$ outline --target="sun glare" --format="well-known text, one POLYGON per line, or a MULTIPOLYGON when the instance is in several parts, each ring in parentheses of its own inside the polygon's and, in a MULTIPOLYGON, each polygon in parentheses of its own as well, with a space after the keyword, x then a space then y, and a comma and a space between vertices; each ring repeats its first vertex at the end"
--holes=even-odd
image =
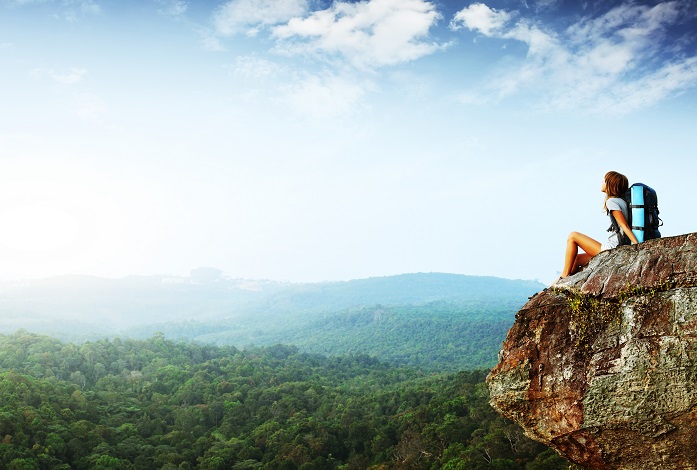
POLYGON ((75 217, 59 209, 47 206, 25 206, 11 209, 0 214, 0 222, 3 228, 0 232, 0 243, 10 249, 28 252, 48 252, 62 249, 78 238, 78 224, 75 217))

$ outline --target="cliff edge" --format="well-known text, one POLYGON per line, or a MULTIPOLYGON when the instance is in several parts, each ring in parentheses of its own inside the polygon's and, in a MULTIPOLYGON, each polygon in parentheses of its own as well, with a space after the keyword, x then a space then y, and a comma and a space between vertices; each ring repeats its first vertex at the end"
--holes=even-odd
POLYGON ((583 271, 532 297, 516 315, 516 321, 509 332, 499 355, 499 363, 487 377, 492 405, 498 412, 522 426, 528 436, 555 449, 571 461, 590 469, 697 469, 697 232, 686 235, 653 240, 600 253, 583 271))

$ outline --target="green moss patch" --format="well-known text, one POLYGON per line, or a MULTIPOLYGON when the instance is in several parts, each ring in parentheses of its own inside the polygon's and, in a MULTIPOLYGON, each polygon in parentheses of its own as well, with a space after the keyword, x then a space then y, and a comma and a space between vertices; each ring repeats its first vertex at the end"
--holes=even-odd
POLYGON ((569 289, 554 288, 553 293, 565 295, 571 315, 569 328, 576 332, 575 345, 577 352, 583 356, 588 354, 594 341, 600 333, 610 327, 620 328, 622 318, 622 307, 628 300, 639 297, 653 298, 659 293, 673 289, 675 285, 674 280, 662 280, 654 286, 633 286, 628 283, 626 287, 620 290, 616 297, 606 299, 569 289))

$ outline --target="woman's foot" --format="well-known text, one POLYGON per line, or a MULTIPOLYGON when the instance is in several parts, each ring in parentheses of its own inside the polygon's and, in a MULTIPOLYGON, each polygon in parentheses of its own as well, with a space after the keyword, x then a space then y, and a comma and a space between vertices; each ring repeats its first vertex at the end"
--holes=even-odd
MULTIPOLYGON (((552 288, 557 287, 557 286, 565 277, 563 276, 561 276, 548 287, 552 288)), ((567 275, 566 277, 568 277, 567 275)))

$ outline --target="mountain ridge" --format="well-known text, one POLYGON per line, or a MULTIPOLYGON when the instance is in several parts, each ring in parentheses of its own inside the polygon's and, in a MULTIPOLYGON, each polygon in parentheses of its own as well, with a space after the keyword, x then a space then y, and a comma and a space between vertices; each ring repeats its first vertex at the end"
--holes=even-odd
POLYGON ((174 278, 167 276, 130 277, 119 279, 67 276, 13 286, 0 286, 0 332, 10 333, 22 329, 73 341, 92 340, 118 336, 144 338, 160 333, 174 339, 243 347, 254 345, 298 344, 306 351, 328 354, 367 353, 395 363, 449 369, 488 367, 494 366, 497 348, 513 321, 514 313, 530 295, 545 287, 538 282, 443 273, 416 273, 325 283, 294 283, 224 278, 213 268, 203 271, 198 270, 189 278, 174 278))

